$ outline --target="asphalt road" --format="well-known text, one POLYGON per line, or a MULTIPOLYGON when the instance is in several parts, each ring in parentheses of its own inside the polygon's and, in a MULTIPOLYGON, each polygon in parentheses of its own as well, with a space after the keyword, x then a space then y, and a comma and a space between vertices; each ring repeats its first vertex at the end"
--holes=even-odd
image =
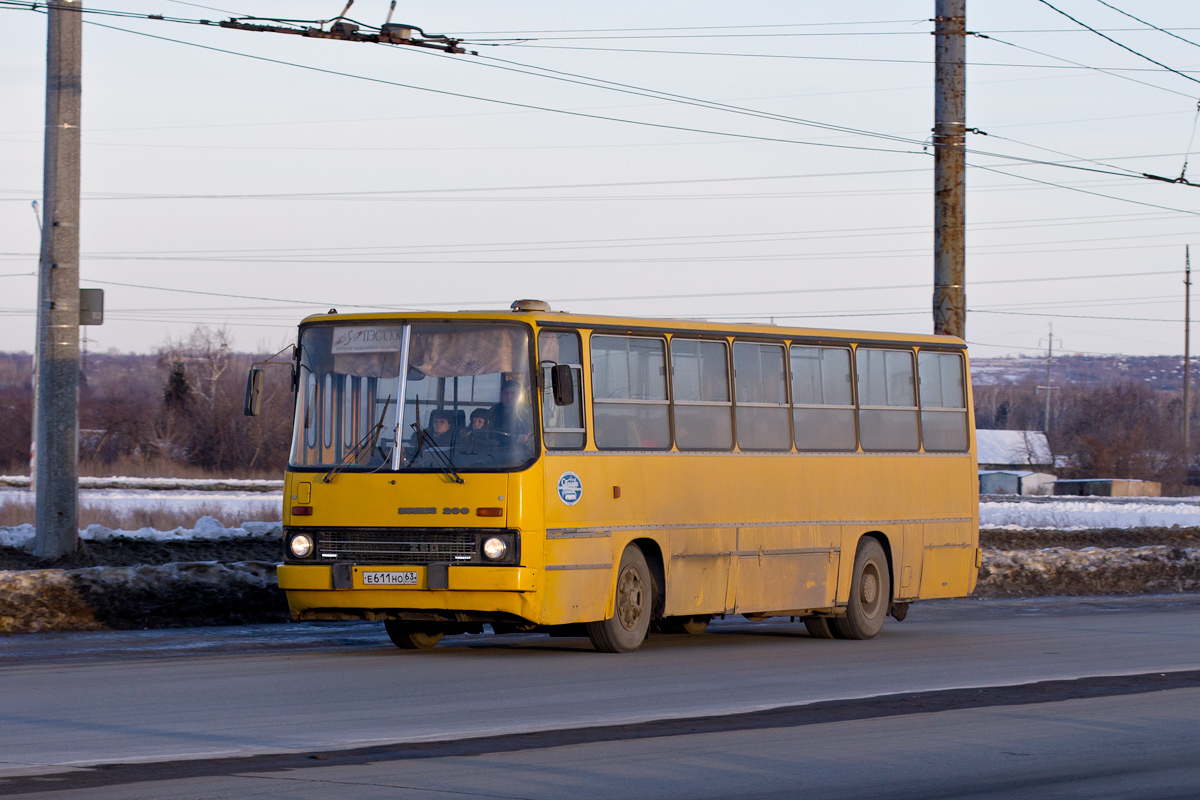
POLYGON ((637 653, 621 656, 593 653, 585 640, 522 636, 455 636, 431 652, 403 652, 389 646, 379 626, 337 624, 13 637, 0 642, 0 796, 35 793, 53 797, 563 797, 859 797, 868 791, 890 797, 1200 797, 1200 596, 1163 598, 927 603, 868 643, 813 640, 796 624, 727 621, 703 636, 654 636, 637 653))

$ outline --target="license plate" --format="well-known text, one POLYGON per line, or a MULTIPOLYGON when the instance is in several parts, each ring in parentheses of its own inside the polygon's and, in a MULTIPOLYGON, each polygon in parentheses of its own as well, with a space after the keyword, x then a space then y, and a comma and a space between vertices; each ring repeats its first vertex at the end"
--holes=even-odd
POLYGON ((414 571, 363 571, 362 576, 362 582, 364 586, 418 586, 418 572, 414 571))

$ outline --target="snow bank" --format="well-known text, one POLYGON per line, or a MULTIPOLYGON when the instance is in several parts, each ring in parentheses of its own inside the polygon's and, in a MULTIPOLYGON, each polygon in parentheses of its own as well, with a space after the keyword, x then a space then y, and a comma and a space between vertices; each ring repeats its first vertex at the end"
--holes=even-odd
MULTIPOLYGON (((141 478, 114 476, 106 477, 95 477, 85 476, 79 478, 78 487, 85 489, 140 489, 160 491, 187 489, 206 491, 240 491, 265 492, 282 490, 284 483, 283 479, 194 479, 172 478, 141 478)), ((0 476, 0 486, 27 488, 31 485, 31 479, 27 476, 0 476)))
POLYGON ((1175 593, 1200 591, 1200 549, 1187 549, 1165 546, 1148 546, 1135 548, 1093 548, 1073 549, 1056 547, 1037 550, 999 551, 985 550, 974 597, 1015 597, 1069 595, 1175 593))
MULTIPOLYGON (((80 539, 87 541, 110 541, 124 539, 164 542, 197 541, 216 541, 238 539, 253 539, 266 540, 282 538, 282 522, 244 521, 238 527, 226 528, 212 516, 203 516, 197 520, 193 528, 181 527, 166 531, 149 528, 134 530, 115 530, 99 525, 91 525, 79 532, 80 539)), ((25 524, 14 527, 0 527, 0 546, 31 549, 36 535, 34 525, 25 524)))
POLYGON ((1101 528, 1186 527, 1200 527, 1200 504, 1180 498, 1147 503, 1143 497, 1119 501, 1108 499, 1090 498, 1077 500, 1003 501, 980 501, 980 526, 984 529, 1030 530, 1037 529, 1075 530, 1101 528))

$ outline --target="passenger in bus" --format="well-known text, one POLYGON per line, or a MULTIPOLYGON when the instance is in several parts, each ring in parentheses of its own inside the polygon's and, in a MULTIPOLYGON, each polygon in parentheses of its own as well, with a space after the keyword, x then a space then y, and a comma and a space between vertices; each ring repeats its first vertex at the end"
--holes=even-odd
POLYGON ((489 409, 477 408, 470 414, 470 424, 463 431, 456 448, 459 453, 467 457, 466 463, 477 465, 483 465, 493 461, 499 445, 499 438, 493 428, 491 415, 489 409))
POLYGON ((469 425, 466 432, 469 437, 472 434, 491 430, 493 428, 490 411, 482 408, 478 408, 471 412, 469 425))
POLYGON ((454 422, 455 414, 449 410, 436 409, 430 412, 430 425, 425 431, 427 436, 426 445, 431 444, 438 447, 452 447, 458 437, 459 432, 455 429, 454 422))

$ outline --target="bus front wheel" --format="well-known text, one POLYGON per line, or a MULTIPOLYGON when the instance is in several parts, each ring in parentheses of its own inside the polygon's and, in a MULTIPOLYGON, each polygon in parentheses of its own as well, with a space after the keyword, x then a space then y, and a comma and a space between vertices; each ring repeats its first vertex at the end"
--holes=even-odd
POLYGON ((803 621, 807 631, 811 637, 819 639, 831 639, 838 638, 831 619, 826 617, 807 617, 803 621))
POLYGON ((587 623, 587 633, 594 647, 601 652, 618 653, 629 652, 636 649, 646 637, 650 625, 654 596, 654 587, 650 571, 644 556, 638 546, 630 545, 623 552, 618 571, 613 615, 604 621, 587 623))
POLYGON ((850 595, 845 616, 832 619, 831 626, 839 638, 860 640, 873 638, 881 629, 891 600, 891 588, 886 556, 881 545, 874 537, 864 537, 859 543, 855 559, 850 595))
POLYGON ((443 632, 431 629, 418 627, 401 620, 385 620, 385 629, 392 643, 400 649, 411 650, 426 650, 434 648, 443 637, 443 632))

